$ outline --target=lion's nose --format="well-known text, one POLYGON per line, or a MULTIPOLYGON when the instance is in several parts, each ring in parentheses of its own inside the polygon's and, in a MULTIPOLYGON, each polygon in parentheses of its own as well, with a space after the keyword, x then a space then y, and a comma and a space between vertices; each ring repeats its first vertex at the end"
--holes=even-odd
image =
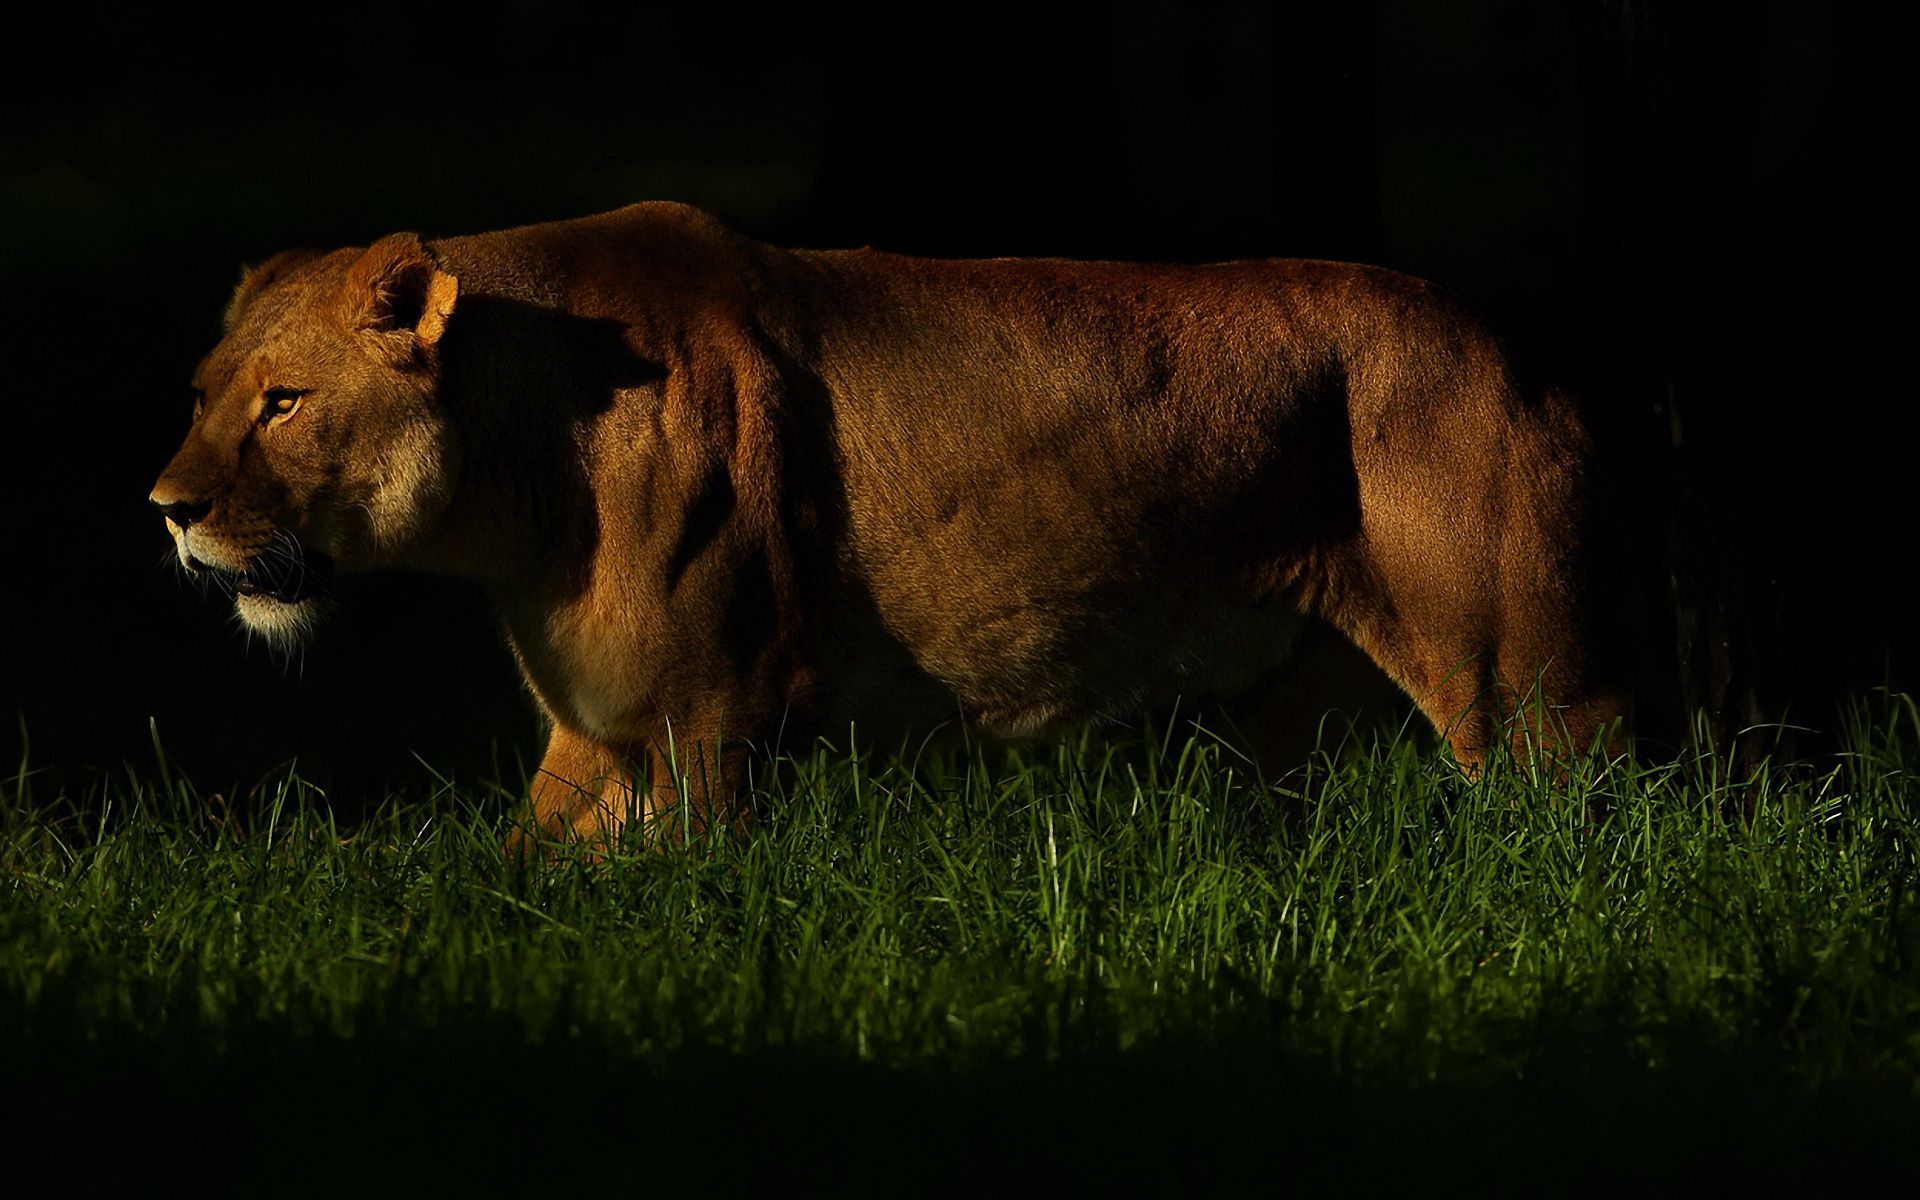
POLYGON ((151 501, 168 520, 184 529, 205 518, 212 508, 212 501, 166 500, 157 493, 149 497, 151 501))

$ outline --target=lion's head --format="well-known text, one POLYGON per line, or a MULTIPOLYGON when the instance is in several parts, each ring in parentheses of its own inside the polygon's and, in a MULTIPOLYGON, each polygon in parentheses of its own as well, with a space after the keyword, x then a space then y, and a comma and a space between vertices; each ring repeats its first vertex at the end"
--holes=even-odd
POLYGON ((388 236, 364 251, 288 252, 246 272, 225 314, 225 336, 194 372, 194 417, 186 438, 149 496, 163 514, 185 569, 229 587, 244 625, 277 641, 291 640, 310 626, 331 569, 393 565, 429 532, 448 504, 460 468, 454 431, 438 403, 439 347, 459 295, 456 277, 442 270, 414 234, 388 236))

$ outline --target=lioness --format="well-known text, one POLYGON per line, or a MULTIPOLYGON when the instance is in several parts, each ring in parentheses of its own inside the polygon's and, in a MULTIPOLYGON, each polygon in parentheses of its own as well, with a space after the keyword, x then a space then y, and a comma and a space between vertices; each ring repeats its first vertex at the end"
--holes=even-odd
POLYGON ((407 567, 472 576, 490 593, 552 735, 531 798, 542 828, 598 835, 686 796, 693 824, 747 819, 738 799, 750 748, 858 726, 877 735, 961 718, 988 732, 1019 735, 1177 700, 1248 697, 1286 684, 1278 669, 1329 625, 1406 689, 1465 764, 1478 762, 1520 696, 1544 696, 1562 736, 1583 749, 1621 708, 1591 653, 1584 523, 1589 437, 1567 396, 1520 388, 1497 341, 1435 286, 1372 266, 1285 260, 1177 266, 1046 260, 937 261, 864 250, 790 251, 754 242, 685 205, 654 202, 583 219, 430 242, 400 233, 365 248, 285 253, 246 273, 225 313, 225 336, 197 369, 192 429, 153 491, 186 569, 230 583, 241 621, 275 640, 305 632, 328 571, 407 567))

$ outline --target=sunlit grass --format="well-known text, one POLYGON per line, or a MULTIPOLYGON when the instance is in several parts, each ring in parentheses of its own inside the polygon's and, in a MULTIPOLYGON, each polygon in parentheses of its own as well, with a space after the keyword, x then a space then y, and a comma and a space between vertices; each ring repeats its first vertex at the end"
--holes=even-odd
POLYGON ((664 851, 636 846, 519 869, 501 853, 513 787, 455 781, 342 826, 315 785, 287 773, 241 805, 214 802, 159 764, 79 796, 50 796, 28 768, 7 783, 0 860, 0 1051, 30 1075, 79 1060, 82 1079, 178 1060, 230 1076, 291 1054, 335 1090, 348 1086, 311 1062, 371 1045, 470 1084, 493 1070, 564 1092, 584 1068, 658 1080, 742 1080, 800 1074, 860 1090, 933 1077, 993 1092, 1016 1122, 1074 1118, 1035 1110, 1078 1072, 1123 1095, 1140 1080, 1214 1080, 1196 1102, 1311 1121, 1365 1096, 1475 1095, 1510 1108, 1529 1080, 1591 1075, 1675 1095, 1814 1097, 1860 1087, 1911 1103, 1920 1069, 1920 918, 1914 795, 1920 728, 1911 704, 1895 703, 1862 720, 1845 758, 1735 779, 1711 756, 1658 767, 1588 768, 1569 780, 1504 762, 1469 780, 1440 755, 1403 745, 1359 747, 1301 777, 1262 783, 1218 745, 1174 740, 894 758, 816 754, 776 778, 758 832, 664 851), (1255 1080, 1294 1081, 1270 1096, 1255 1080))

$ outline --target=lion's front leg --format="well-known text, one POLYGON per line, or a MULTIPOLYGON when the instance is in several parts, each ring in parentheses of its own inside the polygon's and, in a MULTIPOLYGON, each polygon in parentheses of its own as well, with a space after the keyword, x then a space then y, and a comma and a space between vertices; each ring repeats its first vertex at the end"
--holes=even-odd
POLYGON ((720 826, 744 834, 751 824, 749 768, 750 754, 747 743, 730 740, 724 743, 709 739, 686 741, 676 739, 656 744, 650 757, 651 783, 648 800, 649 819, 667 838, 682 838, 720 826))
POLYGON ((557 726, 531 785, 532 829, 515 830, 509 849, 524 848, 532 831, 553 839, 575 838, 592 844, 610 845, 634 819, 648 822, 649 833, 671 838, 704 831, 717 823, 744 832, 750 815, 744 803, 748 782, 747 749, 743 746, 667 740, 651 747, 617 748, 557 726))
POLYGON ((578 838, 593 843, 610 843, 636 811, 636 799, 645 796, 644 765, 623 751, 557 726, 530 786, 532 829, 516 830, 509 848, 524 847, 531 833, 555 839, 578 838))

